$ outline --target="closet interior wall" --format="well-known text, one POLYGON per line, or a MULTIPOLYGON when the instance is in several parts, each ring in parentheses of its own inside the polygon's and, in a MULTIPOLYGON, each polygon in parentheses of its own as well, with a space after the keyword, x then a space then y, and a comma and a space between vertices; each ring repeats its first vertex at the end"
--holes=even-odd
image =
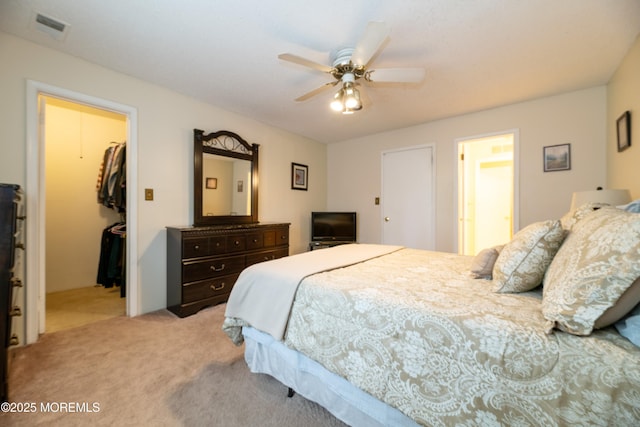
POLYGON ((105 152, 112 141, 124 142, 126 137, 126 116, 50 97, 45 97, 45 156, 46 208, 46 292, 50 293, 96 285, 100 256, 102 234, 105 228, 124 220, 124 213, 99 202, 97 188, 101 166, 105 152))

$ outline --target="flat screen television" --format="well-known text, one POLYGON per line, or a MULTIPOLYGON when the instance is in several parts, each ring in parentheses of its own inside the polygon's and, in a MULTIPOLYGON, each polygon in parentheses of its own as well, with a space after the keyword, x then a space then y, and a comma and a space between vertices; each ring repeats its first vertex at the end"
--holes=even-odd
POLYGON ((311 240, 314 242, 356 242, 356 212, 311 212, 311 240))

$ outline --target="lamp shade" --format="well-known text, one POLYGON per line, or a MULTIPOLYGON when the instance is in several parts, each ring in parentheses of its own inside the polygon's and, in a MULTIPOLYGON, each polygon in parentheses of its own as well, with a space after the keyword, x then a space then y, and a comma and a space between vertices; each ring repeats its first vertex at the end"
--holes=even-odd
POLYGON ((626 189, 609 189, 607 190, 599 190, 575 192, 573 193, 570 210, 573 212, 579 207, 588 203, 602 203, 614 206, 628 204, 631 200, 630 191, 626 189))

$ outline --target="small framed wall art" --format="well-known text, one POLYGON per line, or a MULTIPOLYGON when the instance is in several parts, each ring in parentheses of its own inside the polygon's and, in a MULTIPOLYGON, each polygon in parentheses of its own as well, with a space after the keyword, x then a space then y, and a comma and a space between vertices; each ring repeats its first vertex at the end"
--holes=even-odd
POLYGON ((301 190, 308 191, 308 166, 306 165, 296 163, 292 163, 291 178, 291 189, 301 190))
POLYGON ((631 132, 630 111, 625 111, 617 120, 617 148, 618 152, 623 151, 630 147, 631 143, 631 132))
POLYGON ((570 144, 559 144, 561 145, 545 146, 543 149, 544 172, 570 170, 571 168, 571 159, 570 144))
POLYGON ((217 178, 206 178, 206 188, 209 189, 217 189, 217 178))

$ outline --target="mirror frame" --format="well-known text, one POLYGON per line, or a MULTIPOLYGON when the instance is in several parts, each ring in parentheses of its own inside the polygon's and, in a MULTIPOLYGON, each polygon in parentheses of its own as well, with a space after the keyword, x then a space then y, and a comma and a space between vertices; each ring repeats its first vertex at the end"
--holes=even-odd
POLYGON ((234 132, 222 130, 205 135, 203 130, 194 129, 194 226, 224 225, 258 223, 258 144, 250 144, 234 132), (227 157, 246 160, 251 162, 251 202, 251 215, 221 215, 207 216, 203 215, 203 156, 207 153, 227 157))

